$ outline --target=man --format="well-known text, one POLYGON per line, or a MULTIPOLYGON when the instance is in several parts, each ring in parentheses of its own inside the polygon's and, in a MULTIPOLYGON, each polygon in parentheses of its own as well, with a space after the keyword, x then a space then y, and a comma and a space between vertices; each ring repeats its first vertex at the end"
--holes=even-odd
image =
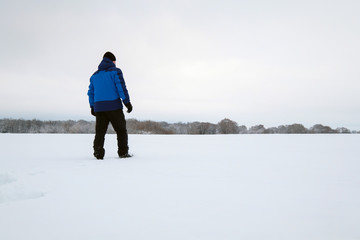
POLYGON ((105 154, 104 144, 106 132, 110 121, 117 135, 118 150, 118 154, 120 158, 132 157, 128 152, 128 137, 126 127, 126 123, 123 111, 123 103, 126 107, 129 114, 132 110, 132 106, 130 102, 130 98, 126 87, 122 72, 119 68, 116 68, 116 57, 110 52, 106 52, 103 57, 103 59, 98 67, 98 70, 91 76, 88 93, 91 110, 92 115, 96 116, 96 131, 93 148, 94 148, 94 156, 99 160, 103 159, 105 154))

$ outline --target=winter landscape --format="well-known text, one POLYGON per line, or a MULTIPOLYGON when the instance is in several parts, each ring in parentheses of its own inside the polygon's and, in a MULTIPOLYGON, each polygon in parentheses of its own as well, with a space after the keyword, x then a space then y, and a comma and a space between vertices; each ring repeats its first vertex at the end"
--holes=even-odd
POLYGON ((360 239, 360 165, 358 151, 360 136, 356 134, 262 135, 129 135, 130 150, 135 156, 129 160, 118 159, 116 153, 116 135, 106 135, 106 154, 103 161, 96 160, 92 155, 93 134, 0 134, 0 240, 32 239, 43 240, 66 240, 171 239, 202 239, 207 240, 216 239, 327 239, 360 239))
MULTIPOLYGON (((0 240, 360 240, 360 93, 360 0, 239 1, 227 0, 117 1, 47 1, 1 0, 0 20, 0 240), (97 134, 105 131, 108 117, 115 128, 109 127, 106 138, 104 160, 96 160, 93 155, 93 141, 97 126, 97 134), (115 130, 125 139, 125 118, 132 158, 118 158, 115 130)), ((102 158, 102 141, 98 140, 98 157, 102 158)))

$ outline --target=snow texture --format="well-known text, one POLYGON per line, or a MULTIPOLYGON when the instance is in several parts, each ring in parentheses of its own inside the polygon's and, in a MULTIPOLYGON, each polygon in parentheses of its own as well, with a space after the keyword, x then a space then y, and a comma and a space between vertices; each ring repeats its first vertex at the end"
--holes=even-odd
POLYGON ((269 239, 279 240, 360 239, 360 164, 358 151, 360 135, 233 135, 193 136, 129 135, 130 151, 136 155, 129 159, 118 159, 116 151, 116 135, 106 135, 106 155, 103 161, 96 160, 92 155, 93 135, 45 135, 0 134, 0 240, 32 239, 43 240, 117 240, 122 239, 135 240, 152 239, 156 240, 269 239))

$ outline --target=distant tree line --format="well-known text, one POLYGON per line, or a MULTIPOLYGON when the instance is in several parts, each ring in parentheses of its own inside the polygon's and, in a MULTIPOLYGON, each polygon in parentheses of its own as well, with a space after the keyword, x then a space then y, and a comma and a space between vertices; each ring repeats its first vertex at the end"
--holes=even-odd
MULTIPOLYGON (((239 125, 234 121, 226 118, 215 124, 207 122, 175 123, 148 121, 139 121, 135 119, 128 119, 127 124, 128 134, 195 134, 199 135, 204 134, 324 134, 328 133, 333 134, 341 134, 360 133, 360 131, 352 131, 346 128, 342 127, 334 129, 320 124, 317 124, 308 129, 301 124, 282 125, 277 127, 266 128, 262 125, 256 125, 249 128, 243 125, 239 125)), ((76 121, 71 120, 65 121, 44 121, 33 119, 34 120, 12 119, 0 119, 0 133, 95 133, 95 122, 82 120, 76 121)), ((115 133, 111 125, 110 125, 107 133, 115 133)))

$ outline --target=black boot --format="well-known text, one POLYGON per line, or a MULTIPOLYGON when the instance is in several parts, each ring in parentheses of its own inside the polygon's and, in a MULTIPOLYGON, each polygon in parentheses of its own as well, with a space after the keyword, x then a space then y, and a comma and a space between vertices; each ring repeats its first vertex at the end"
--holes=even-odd
POLYGON ((94 155, 98 160, 102 160, 104 157, 105 153, 105 149, 103 148, 94 148, 94 155))
POLYGON ((133 155, 130 154, 126 152, 127 153, 122 153, 119 151, 118 150, 118 154, 120 158, 129 158, 133 156, 133 155))

